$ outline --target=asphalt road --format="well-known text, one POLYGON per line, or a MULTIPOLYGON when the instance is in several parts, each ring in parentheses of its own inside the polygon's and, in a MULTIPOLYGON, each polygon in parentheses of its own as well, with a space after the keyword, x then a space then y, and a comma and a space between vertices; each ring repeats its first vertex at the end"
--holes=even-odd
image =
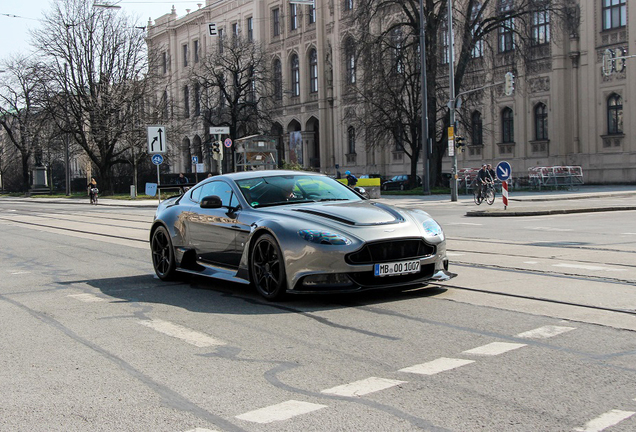
MULTIPOLYGON (((381 292, 347 296, 306 296, 275 304, 265 302, 249 288, 192 277, 170 284, 154 278, 147 241, 152 208, 53 203, 0 199, 0 313, 4 330, 0 335, 0 431, 353 431, 479 431, 636 431, 636 286, 634 210, 525 217, 467 217, 471 202, 416 201, 400 197, 399 205, 424 207, 444 226, 453 270, 459 275, 448 283, 404 292, 381 292)), ((627 204, 634 197, 609 197, 583 200, 578 205, 598 206, 605 199, 627 204)))

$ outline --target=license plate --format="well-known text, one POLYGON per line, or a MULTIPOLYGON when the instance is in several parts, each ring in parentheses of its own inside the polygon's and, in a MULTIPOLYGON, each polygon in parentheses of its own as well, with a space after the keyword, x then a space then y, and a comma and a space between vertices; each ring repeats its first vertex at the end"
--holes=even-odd
POLYGON ((383 276, 402 275, 407 274, 416 273, 420 271, 420 260, 413 260, 411 261, 393 262, 389 263, 375 264, 374 267, 374 275, 382 277, 383 276))

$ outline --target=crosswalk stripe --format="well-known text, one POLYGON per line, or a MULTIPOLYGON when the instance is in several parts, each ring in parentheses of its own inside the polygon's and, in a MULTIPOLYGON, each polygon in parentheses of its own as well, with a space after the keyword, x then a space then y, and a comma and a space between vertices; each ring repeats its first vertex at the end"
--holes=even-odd
POLYGON ((535 339, 544 339, 559 335, 576 329, 574 327, 558 326, 551 326, 545 326, 535 329, 517 334, 516 337, 522 338, 535 339))
POLYGON ((577 428, 573 430, 580 432, 599 432, 604 430, 619 423, 635 414, 636 412, 625 411, 619 410, 611 410, 590 421, 582 428, 577 428))
POLYGON ((398 371, 403 372, 426 375, 432 375, 457 368, 474 362, 474 360, 470 360, 449 358, 442 357, 433 361, 401 369, 398 371))
POLYGON ((499 342, 493 342, 480 347, 465 351, 462 353, 467 354, 493 356, 497 355, 526 346, 526 344, 515 343, 499 342))
POLYGON ((180 339, 188 343, 198 347, 206 347, 224 345, 226 343, 213 338, 206 334, 198 332, 183 326, 169 322, 157 319, 152 320, 143 320, 138 323, 154 330, 172 337, 180 339))
POLYGON ((285 420, 300 415, 312 412, 327 407, 326 405, 323 405, 300 401, 290 400, 278 404, 252 411, 236 416, 239 419, 262 424, 285 420))
POLYGON ((371 377, 366 379, 361 380, 347 384, 320 391, 322 393, 350 397, 360 396, 389 388, 395 386, 406 383, 406 381, 393 380, 389 379, 375 377, 371 377))

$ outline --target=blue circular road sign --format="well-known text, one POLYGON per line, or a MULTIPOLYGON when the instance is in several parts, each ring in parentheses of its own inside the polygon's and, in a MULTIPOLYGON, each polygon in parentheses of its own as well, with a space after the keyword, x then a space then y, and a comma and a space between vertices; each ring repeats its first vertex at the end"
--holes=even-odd
POLYGON ((153 164, 158 165, 162 164, 164 160, 163 156, 160 154, 154 154, 151 159, 153 164))
POLYGON ((511 169, 511 165, 506 161, 501 161, 497 166, 496 170, 496 174, 499 179, 499 180, 504 181, 508 180, 511 176, 512 171, 511 169))

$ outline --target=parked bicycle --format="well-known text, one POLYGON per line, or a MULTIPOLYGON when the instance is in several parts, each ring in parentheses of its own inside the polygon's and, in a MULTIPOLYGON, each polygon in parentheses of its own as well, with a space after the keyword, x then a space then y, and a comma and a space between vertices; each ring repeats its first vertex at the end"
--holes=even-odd
POLYGON ((481 194, 480 193, 480 188, 475 186, 474 191, 474 201, 476 205, 480 205, 484 200, 490 205, 494 204, 495 198, 495 189, 493 183, 486 183, 481 194))

